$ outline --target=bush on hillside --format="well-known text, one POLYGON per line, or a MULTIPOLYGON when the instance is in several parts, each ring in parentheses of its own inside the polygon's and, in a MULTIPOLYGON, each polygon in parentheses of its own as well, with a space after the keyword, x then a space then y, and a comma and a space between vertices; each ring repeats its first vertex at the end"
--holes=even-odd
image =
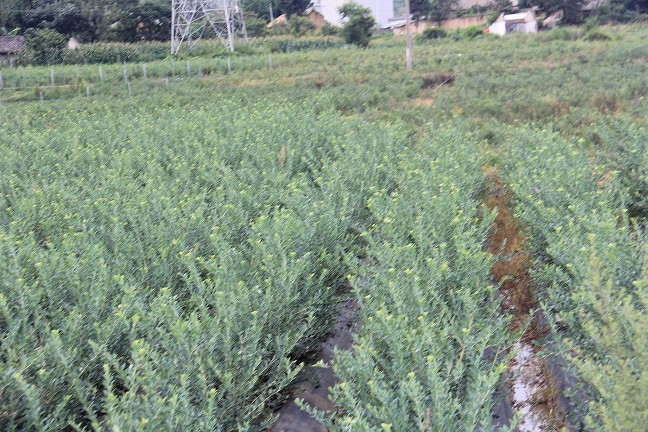
POLYGON ((608 41, 612 39, 612 37, 606 33, 597 28, 595 28, 585 33, 582 39, 586 41, 608 41))
POLYGON ((430 27, 423 31, 423 32, 420 36, 421 41, 422 40, 428 40, 439 39, 447 37, 447 32, 445 29, 437 27, 430 27))

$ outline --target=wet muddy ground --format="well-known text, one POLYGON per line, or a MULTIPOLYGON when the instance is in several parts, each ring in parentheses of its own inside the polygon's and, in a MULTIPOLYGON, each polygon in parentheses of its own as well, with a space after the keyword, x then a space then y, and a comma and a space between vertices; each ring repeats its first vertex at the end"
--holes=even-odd
POLYGON ((509 364, 509 377, 508 381, 509 399, 513 409, 522 415, 517 429, 521 432, 550 431, 558 431, 566 427, 565 414, 560 398, 559 384, 555 380, 543 355, 543 342, 549 333, 549 328, 543 321, 535 295, 536 287, 530 274, 532 262, 530 254, 526 247, 517 221, 511 212, 509 205, 511 195, 507 188, 492 170, 486 168, 486 174, 492 186, 491 193, 486 202, 488 207, 498 212, 495 222, 495 226, 488 243, 489 251, 502 257, 492 268, 494 282, 500 286, 499 290, 502 300, 502 312, 512 316, 511 331, 521 333, 521 336, 512 348, 512 358, 509 364))

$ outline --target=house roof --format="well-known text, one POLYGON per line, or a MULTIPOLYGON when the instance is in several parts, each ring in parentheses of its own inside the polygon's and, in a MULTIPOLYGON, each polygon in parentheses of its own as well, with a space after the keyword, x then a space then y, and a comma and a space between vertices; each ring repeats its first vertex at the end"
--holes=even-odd
POLYGON ((275 18, 273 22, 268 23, 266 27, 268 28, 272 28, 275 25, 280 25, 287 22, 287 18, 285 14, 283 14, 275 18))
POLYGON ((512 21, 523 20, 527 17, 527 13, 525 12, 521 13, 518 13, 505 15, 504 18, 507 21, 512 21))
POLYGON ((406 25, 406 21, 405 19, 401 19, 401 20, 392 21, 380 26, 381 29, 387 29, 398 28, 406 25))
POLYGON ((9 54, 16 53, 22 51, 25 47, 25 40, 23 36, 0 36, 0 53, 9 54))

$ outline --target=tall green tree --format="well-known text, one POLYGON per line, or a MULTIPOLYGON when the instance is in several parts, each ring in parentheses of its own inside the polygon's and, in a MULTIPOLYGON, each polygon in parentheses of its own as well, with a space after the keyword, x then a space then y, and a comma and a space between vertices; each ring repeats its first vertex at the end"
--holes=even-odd
POLYGON ((430 0, 410 0, 410 11, 413 19, 415 20, 429 17, 431 10, 430 0))
POLYGON ((346 3, 338 9, 344 21, 341 34, 347 43, 351 43, 364 48, 368 46, 371 36, 373 27, 376 23, 371 10, 355 3, 346 3))
POLYGON ((584 0, 529 0, 520 3, 522 7, 528 7, 537 6, 544 12, 549 14, 563 10, 564 15, 564 22, 570 24, 574 24, 582 22, 583 18, 583 10, 584 0))
POLYGON ((429 2, 430 6, 429 17, 436 21, 441 21, 447 19, 450 15, 457 1, 458 0, 430 0, 429 2))

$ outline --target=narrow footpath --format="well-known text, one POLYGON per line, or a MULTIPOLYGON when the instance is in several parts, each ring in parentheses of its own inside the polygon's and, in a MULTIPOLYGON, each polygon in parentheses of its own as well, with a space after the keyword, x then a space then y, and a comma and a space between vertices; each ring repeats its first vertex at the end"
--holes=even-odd
POLYGON ((490 209, 498 209, 494 229, 488 241, 489 252, 502 257, 493 265, 492 272, 494 282, 498 284, 502 302, 502 312, 512 316, 511 331, 517 333, 523 330, 522 335, 513 347, 514 355, 509 364, 509 374, 508 389, 513 409, 522 413, 518 428, 519 432, 559 431, 566 427, 565 412, 561 405, 559 387, 550 373, 550 367, 542 356, 543 341, 550 332, 549 327, 543 323, 535 293, 536 287, 529 271, 532 264, 530 253, 526 248, 517 221, 511 212, 509 205, 511 193, 492 169, 486 167, 485 172, 492 191, 485 202, 490 209))
POLYGON ((352 333, 358 306, 356 300, 347 300, 340 303, 337 308, 338 316, 333 332, 329 338, 322 343, 316 361, 323 361, 328 367, 308 367, 301 379, 290 392, 290 399, 277 412, 279 416, 274 425, 270 428, 268 432, 326 432, 326 428, 306 412, 300 409, 295 403, 295 399, 301 399, 312 408, 328 412, 336 412, 337 408, 329 399, 330 393, 329 388, 334 386, 338 381, 330 365, 335 349, 350 350, 352 345, 352 333))

